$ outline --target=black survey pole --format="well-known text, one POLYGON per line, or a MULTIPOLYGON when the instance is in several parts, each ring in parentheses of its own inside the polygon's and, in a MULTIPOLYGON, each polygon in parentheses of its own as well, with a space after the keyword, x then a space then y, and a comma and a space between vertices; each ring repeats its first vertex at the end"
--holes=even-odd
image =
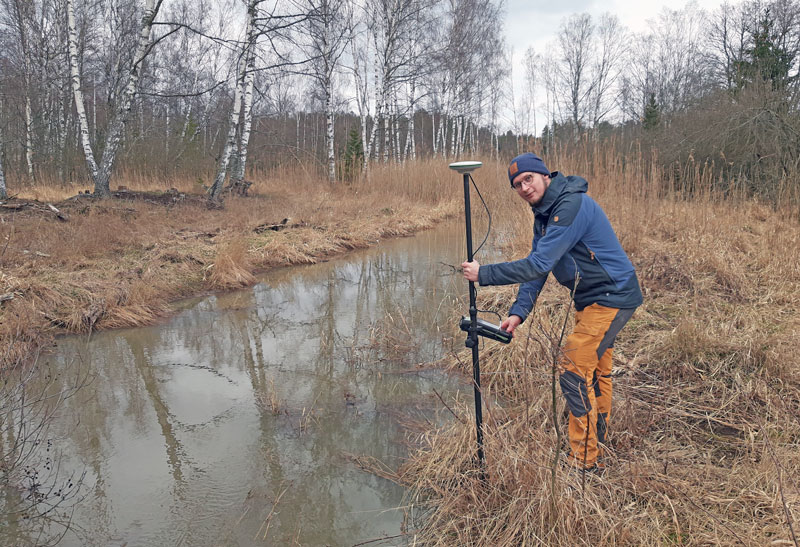
MULTIPOLYGON (((483 444, 482 411, 482 401, 480 381, 479 351, 477 325, 476 290, 474 282, 469 281, 469 307, 470 325, 466 342, 466 346, 472 350, 473 380, 477 443, 477 455, 481 468, 484 469, 485 463, 483 444)), ((469 180, 471 171, 481 166, 482 162, 455 162, 449 166, 463 175, 467 256, 469 262, 473 261, 473 250, 469 180)))
MULTIPOLYGON (((466 346, 472 349, 473 379, 477 440, 477 454, 481 467, 485 465, 483 446, 482 411, 482 402, 480 382, 479 348, 478 344, 477 326, 476 287, 474 282, 469 281, 469 312, 471 325, 469 331, 466 346)), ((463 173, 464 185, 465 215, 467 255, 469 263, 473 260, 473 250, 469 185, 469 173, 463 173)))

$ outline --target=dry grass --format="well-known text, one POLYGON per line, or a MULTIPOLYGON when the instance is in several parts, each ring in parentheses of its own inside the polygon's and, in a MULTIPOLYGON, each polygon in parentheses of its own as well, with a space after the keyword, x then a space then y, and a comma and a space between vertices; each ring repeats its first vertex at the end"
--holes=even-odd
MULTIPOLYGON (((471 397, 455 407, 460 419, 438 428, 426 427, 413 434, 413 453, 400 472, 400 480, 413 488, 413 503, 424 509, 413 538, 421 545, 766 545, 795 544, 800 506, 800 437, 797 432, 800 403, 800 376, 796 356, 800 335, 800 231, 797 220, 756 203, 707 195, 687 200, 664 194, 642 174, 636 185, 632 173, 615 172, 600 160, 594 165, 581 164, 578 157, 564 155, 550 165, 569 173, 588 173, 592 195, 602 203, 638 270, 646 301, 619 337, 615 351, 615 391, 608 450, 609 469, 603 477, 588 475, 585 480, 562 462, 566 444, 565 408, 559 388, 555 413, 552 404, 551 358, 568 310, 568 295, 551 280, 540 299, 534 317, 524 324, 510 347, 488 342, 481 353, 485 407, 486 481, 481 480, 475 460, 475 432, 471 397)), ((506 313, 516 291, 512 288, 481 288, 479 306, 506 313)), ((530 247, 529 230, 518 229, 519 237, 509 245, 509 255, 523 256, 530 247)), ((465 353, 449 357, 450 366, 471 374, 470 356, 465 353)), ((513 223, 528 227, 532 216, 523 209, 513 223)))
MULTIPOLYGON (((411 235, 459 212, 457 195, 447 186, 458 183, 452 172, 443 165, 422 163, 402 169, 379 168, 368 179, 349 185, 332 186, 323 181, 309 179, 302 171, 277 173, 254 181, 249 198, 228 197, 223 210, 208 210, 201 199, 159 200, 95 200, 85 197, 58 202, 76 194, 81 188, 44 184, 19 190, 18 199, 38 198, 57 205, 70 219, 63 223, 42 206, 38 211, 0 212, 0 294, 15 297, 0 304, 0 343, 4 349, 0 364, 12 363, 57 332, 75 332, 149 324, 168 313, 168 302, 202 292, 242 287, 255 282, 254 274, 274 267, 317 262, 348 251, 372 245, 384 238, 411 235), (265 227, 285 221, 285 228, 275 231, 265 227)), ((162 192, 174 187, 181 192, 202 190, 201 182, 188 180, 148 181, 132 174, 122 174, 116 181, 132 191, 162 192)))

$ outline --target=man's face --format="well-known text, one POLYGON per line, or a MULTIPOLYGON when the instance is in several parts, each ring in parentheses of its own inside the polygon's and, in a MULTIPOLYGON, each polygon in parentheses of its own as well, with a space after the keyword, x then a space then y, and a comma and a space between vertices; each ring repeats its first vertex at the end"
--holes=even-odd
POLYGON ((531 205, 537 205, 541 200, 550 182, 550 177, 538 173, 524 172, 516 176, 513 180, 513 185, 519 196, 531 205))

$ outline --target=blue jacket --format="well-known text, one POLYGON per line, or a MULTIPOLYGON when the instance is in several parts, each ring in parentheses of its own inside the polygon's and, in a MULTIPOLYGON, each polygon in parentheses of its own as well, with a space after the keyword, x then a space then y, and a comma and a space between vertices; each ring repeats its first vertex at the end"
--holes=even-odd
POLYGON ((516 261, 480 266, 478 280, 481 285, 498 285, 521 283, 516 300, 509 311, 509 315, 516 315, 525 320, 545 282, 548 273, 552 271, 558 282, 570 289, 577 311, 594 303, 613 308, 634 308, 642 304, 642 295, 634 268, 620 244, 606 215, 599 205, 587 194, 588 184, 585 179, 575 176, 566 177, 556 172, 540 203, 532 207, 535 217, 532 251, 526 258, 516 261))

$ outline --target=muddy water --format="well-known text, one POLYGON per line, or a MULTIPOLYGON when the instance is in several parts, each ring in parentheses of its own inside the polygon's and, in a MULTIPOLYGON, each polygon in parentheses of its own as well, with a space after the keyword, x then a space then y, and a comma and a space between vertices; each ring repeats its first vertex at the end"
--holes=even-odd
MULTIPOLYGON (((465 284, 452 268, 464 257, 463 226, 452 225, 322 264, 270 272, 252 289, 185 302, 173 318, 159 326, 93 334, 90 339, 73 337, 60 340, 54 353, 44 359, 65 377, 88 374, 89 384, 63 403, 50 432, 64 472, 85 471, 82 502, 76 504, 71 527, 61 545, 262 545, 266 544, 349 545, 402 533, 404 518, 404 489, 357 466, 351 456, 375 458, 395 468, 405 453, 400 420, 441 406, 432 390, 453 393, 460 381, 436 371, 408 371, 416 364, 440 357, 447 349, 442 333, 452 331, 448 321, 456 298, 464 298, 465 284)), ((400 537, 379 544, 403 544, 400 537)))

